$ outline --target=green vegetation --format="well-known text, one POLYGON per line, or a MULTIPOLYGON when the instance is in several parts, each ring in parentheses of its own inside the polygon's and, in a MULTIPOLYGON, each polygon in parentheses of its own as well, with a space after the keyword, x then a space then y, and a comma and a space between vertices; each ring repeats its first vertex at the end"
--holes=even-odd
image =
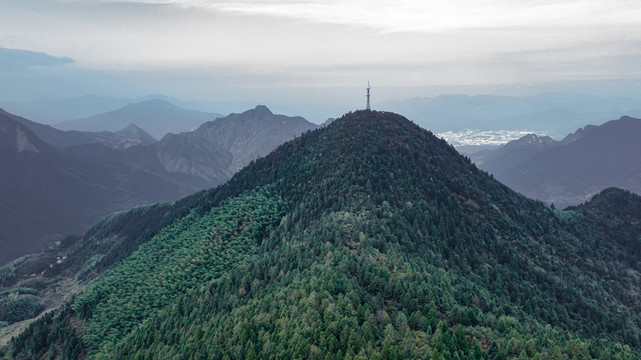
POLYGON ((42 301, 37 298, 38 292, 36 289, 28 288, 16 288, 11 290, 0 291, 0 327, 3 327, 15 322, 35 317, 43 309, 44 305, 42 301))
POLYGON ((138 323, 174 301, 180 295, 209 281, 255 255, 261 238, 273 223, 280 220, 279 202, 268 197, 268 191, 264 190, 232 199, 223 205, 203 214, 196 210, 164 229, 150 241, 144 244, 118 267, 106 274, 75 300, 74 309, 84 318, 88 318, 84 340, 90 350, 102 349, 105 342, 114 342, 135 327, 138 323))
POLYGON ((22 257, 21 257, 10 262, 0 267, 0 286, 6 286, 14 283, 16 278, 16 274, 15 272, 17 267, 31 257, 34 255, 27 255, 22 257))
MULTIPOLYGON (((641 243, 641 197, 611 189, 584 205, 561 212, 518 195, 479 170, 447 144, 397 114, 363 111, 344 116, 324 129, 310 132, 277 148, 270 156, 251 164, 218 189, 198 194, 170 208, 177 219, 96 281, 70 305, 36 322, 11 344, 14 358, 177 359, 388 359, 415 358, 442 359, 635 359, 641 356, 640 264, 634 252, 641 243)), ((142 214, 138 221, 149 223, 142 214)), ((126 216, 117 220, 126 225, 126 216)))
POLYGON ((75 275, 76 279, 82 279, 86 277, 96 266, 100 261, 104 259, 104 254, 98 254, 93 256, 85 263, 83 265, 79 272, 75 275))
POLYGON ((38 295, 38 290, 30 288, 20 287, 18 288, 14 288, 10 290, 8 290, 0 291, 0 299, 2 299, 10 295, 15 295, 16 296, 21 294, 38 295))

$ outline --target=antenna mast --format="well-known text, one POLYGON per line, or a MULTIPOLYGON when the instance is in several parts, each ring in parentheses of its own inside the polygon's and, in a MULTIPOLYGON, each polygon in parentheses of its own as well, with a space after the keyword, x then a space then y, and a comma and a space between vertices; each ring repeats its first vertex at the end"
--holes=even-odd
POLYGON ((366 90, 367 90, 367 103, 366 110, 370 110, 370 85, 368 80, 368 86, 366 90))

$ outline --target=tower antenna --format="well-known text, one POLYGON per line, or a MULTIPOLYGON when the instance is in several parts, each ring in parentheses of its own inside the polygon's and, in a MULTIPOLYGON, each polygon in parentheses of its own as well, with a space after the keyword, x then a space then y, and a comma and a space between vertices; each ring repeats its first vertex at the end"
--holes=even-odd
POLYGON ((367 90, 367 103, 366 110, 370 110, 370 85, 368 80, 368 86, 366 90, 367 90))

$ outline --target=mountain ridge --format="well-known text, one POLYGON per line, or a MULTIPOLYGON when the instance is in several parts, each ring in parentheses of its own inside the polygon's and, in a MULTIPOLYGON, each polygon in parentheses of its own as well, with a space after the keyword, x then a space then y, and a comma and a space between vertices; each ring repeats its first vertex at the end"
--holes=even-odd
POLYGON ((459 131, 467 129, 490 130, 524 130, 545 133, 556 138, 564 136, 579 127, 589 123, 602 124, 604 119, 614 118, 624 113, 641 117, 638 99, 618 97, 602 97, 576 93, 543 93, 538 95, 520 97, 516 96, 482 95, 441 95, 425 98, 416 98, 399 101, 391 101, 384 104, 387 109, 401 113, 438 133, 445 131, 459 131), (440 123, 433 121, 437 119, 443 119, 448 121, 440 123), (431 122, 422 122, 430 118, 431 122))
POLYGON ((550 142, 546 145, 524 147, 520 150, 515 150, 515 142, 509 143, 502 148, 485 154, 478 154, 473 157, 480 167, 490 172, 498 179, 526 196, 564 207, 584 202, 603 189, 614 186, 641 194, 641 163, 636 155, 641 153, 641 147, 637 139, 641 136, 641 120, 627 116, 623 116, 617 120, 611 120, 599 126, 587 125, 568 135, 560 142, 550 142))
POLYGON ((203 112, 195 110, 190 110, 174 105, 167 101, 159 99, 152 99, 128 104, 118 109, 100 114, 93 115, 85 118, 64 121, 54 125, 57 128, 64 130, 103 131, 117 131, 133 123, 144 129, 156 139, 159 139, 167 133, 178 133, 192 130, 204 123, 222 116, 221 114, 203 112))
POLYGON ((152 228, 136 252, 129 245, 120 252, 131 254, 98 278, 68 305, 38 321, 13 342, 11 352, 17 359, 44 355, 53 348, 53 357, 134 358, 201 356, 208 358, 373 358, 455 358, 488 359, 518 357, 533 358, 569 356, 635 358, 639 353, 639 295, 638 262, 618 240, 619 235, 638 247, 640 213, 624 212, 612 214, 622 226, 606 228, 599 213, 612 198, 622 198, 634 209, 641 203, 640 196, 610 190, 592 204, 562 211, 528 199, 492 179, 445 142, 399 115, 372 111, 350 112, 326 127, 306 133, 280 146, 267 156, 249 164, 220 187, 194 195, 168 207, 173 225, 159 229, 142 208, 135 221, 119 216, 121 225, 152 228), (611 238, 601 234, 612 229, 611 238))
POLYGON ((275 116, 264 105, 211 123, 216 130, 207 134, 192 132, 167 135, 157 142, 133 123, 116 132, 65 132, 0 111, 0 115, 7 123, 18 122, 32 141, 16 142, 18 137, 5 141, 26 150, 42 149, 38 160, 22 157, 11 160, 0 176, 5 192, 0 214, 12 214, 11 219, 0 232, 0 243, 4 246, 20 242, 20 250, 0 252, 0 263, 41 248, 47 242, 60 237, 85 230, 102 216, 138 205, 162 201, 174 201, 204 189, 224 183, 244 164, 268 153, 281 143, 316 126, 299 117, 275 116), (34 132, 28 130, 29 126, 55 134, 60 141, 51 146, 39 139, 34 132), (70 134, 83 137, 77 143, 59 148, 55 146, 67 141, 70 134), (20 235, 11 228, 23 228, 27 236, 20 235), (46 192, 52 187, 49 182, 57 184, 57 192, 46 192), (31 196, 33 191, 44 192, 41 196, 31 196), (16 194, 23 196, 22 200, 16 198, 16 194), (56 212, 56 206, 62 209, 56 212))
POLYGON ((51 146, 57 148, 62 148, 79 145, 98 143, 116 149, 124 149, 138 144, 148 145, 156 141, 149 134, 139 127, 130 128, 131 124, 122 129, 118 129, 113 132, 106 131, 94 132, 86 132, 71 130, 65 131, 57 129, 51 126, 38 123, 16 115, 12 114, 0 109, 0 114, 5 116, 26 126, 32 131, 41 139, 51 146))
POLYGON ((259 105, 253 109, 239 114, 231 114, 225 117, 203 124, 193 132, 197 136, 216 144, 232 154, 233 160, 229 167, 230 171, 235 172, 241 169, 260 154, 266 154, 273 150, 276 144, 282 143, 276 137, 291 139, 306 131, 315 129, 319 126, 309 122, 300 116, 290 117, 282 115, 274 115, 265 105, 259 105), (239 131, 244 128, 249 130, 239 137, 239 131), (274 128, 280 129, 275 133, 274 128), (247 151, 248 147, 252 150, 247 151))
POLYGON ((66 235, 86 229, 101 216, 116 210, 122 210, 141 203, 158 201, 168 197, 178 195, 167 181, 147 172, 136 169, 117 159, 120 152, 97 144, 80 145, 77 153, 70 152, 74 147, 63 149, 53 148, 34 134, 27 126, 0 113, 3 130, 13 128, 13 132, 3 131, 3 145, 0 149, 2 193, 2 216, 4 224, 0 229, 0 238, 3 249, 0 259, 2 263, 21 255, 38 249, 66 235), (93 153, 107 152, 104 156, 91 158, 93 153), (148 183, 144 191, 139 181, 148 183))
POLYGON ((494 150, 488 150, 472 154, 473 161, 477 166, 493 174, 497 173, 502 169, 508 169, 517 165, 534 157, 538 154, 560 145, 565 141, 559 142, 548 136, 539 136, 535 134, 528 134, 516 140, 511 141, 499 148, 494 150))

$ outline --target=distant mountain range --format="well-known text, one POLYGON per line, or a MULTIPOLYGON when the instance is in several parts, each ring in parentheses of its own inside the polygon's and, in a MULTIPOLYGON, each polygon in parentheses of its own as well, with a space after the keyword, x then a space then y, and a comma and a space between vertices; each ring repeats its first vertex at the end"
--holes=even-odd
POLYGON ((24 102, 0 102, 0 107, 12 113, 19 114, 25 117, 42 124, 53 124, 72 119, 82 118, 114 110, 136 101, 125 98, 94 96, 92 94, 79 97, 71 98, 39 98, 24 102))
MULTIPOLYGON (((560 138, 586 124, 600 124, 606 119, 618 118, 622 113, 641 118, 641 103, 638 98, 597 96, 567 93, 544 93, 532 96, 508 96, 480 95, 472 96, 457 94, 415 98, 381 102, 374 91, 372 105, 374 109, 396 111, 404 114, 423 127, 438 133, 449 131, 460 132, 465 130, 478 131, 528 131, 560 138)), ((154 94, 139 98, 106 97, 89 95, 72 98, 42 98, 24 102, 0 102, 0 108, 37 122, 51 125, 74 119, 82 119, 117 110, 127 105, 153 100, 162 100, 186 109, 196 109, 204 112, 228 114, 253 107, 253 103, 231 103, 223 101, 187 101, 160 94, 154 94)), ((348 104, 271 104, 270 108, 282 113, 299 114, 316 123, 323 122, 329 115, 347 112, 353 107, 348 104)), ((156 134, 154 130, 134 121, 129 121, 112 128, 78 129, 96 131, 105 130, 114 131, 123 128, 132 122, 144 129, 158 139, 163 135, 156 134)), ((196 129, 197 125, 177 131, 196 129)))
MULTIPOLYGON (((238 113, 255 106, 256 101, 228 101, 220 99, 194 100, 186 100, 157 93, 135 98, 86 95, 77 97, 61 98, 38 98, 27 101, 4 101, 0 98, 0 107, 11 113, 17 114, 39 123, 51 125, 74 119, 81 119, 116 110, 129 104, 138 103, 150 100, 162 100, 183 108, 197 110, 205 112, 227 114, 234 112, 238 113)), ((343 113, 352 108, 348 104, 322 103, 289 102, 287 103, 270 103, 270 109, 275 110, 279 113, 298 114, 315 123, 322 123, 331 114, 343 113)))
POLYGON ((59 236, 82 231, 99 218, 111 212, 128 209, 137 205, 163 201, 172 201, 200 190, 218 185, 226 181, 238 170, 251 161, 272 151, 281 143, 317 126, 301 118, 273 114, 263 105, 252 110, 204 123, 196 131, 166 135, 157 143, 149 134, 132 124, 116 132, 96 132, 62 131, 1 111, 2 137, 0 183, 3 187, 0 199, 0 247, 0 263, 37 249, 59 236))
POLYGON ((48 125, 41 124, 7 112, 0 108, 0 115, 24 125, 32 131, 38 137, 49 145, 56 148, 62 148, 77 145, 99 143, 115 149, 123 149, 135 145, 148 145, 157 141, 143 130, 132 123, 123 128, 113 132, 107 131, 94 132, 76 131, 65 131, 59 130, 48 125))
POLYGON ((132 103, 116 110, 79 119, 64 121, 54 125, 57 129, 66 130, 89 131, 115 131, 124 128, 133 123, 144 129, 155 138, 159 139, 167 133, 179 133, 193 130, 205 122, 224 116, 216 113, 210 113, 185 109, 163 100, 153 99, 136 103, 132 103))
POLYGON ((403 113, 423 127, 438 133, 450 131, 476 130, 481 131, 519 131, 526 130, 558 138, 586 124, 601 124, 604 119, 612 119, 624 114, 641 117, 641 105, 638 99, 619 97, 599 97, 581 94, 546 93, 534 96, 506 96, 484 95, 471 96, 463 95, 446 95, 387 102, 380 105, 386 109, 403 113))
POLYGON ((225 112, 231 107, 245 109, 251 107, 251 104, 229 104, 221 102, 207 102, 187 101, 161 94, 151 94, 146 96, 138 98, 114 97, 89 95, 67 98, 39 98, 23 102, 14 102, 0 101, 0 107, 11 113, 20 114, 24 117, 43 124, 56 124, 68 120, 85 118, 119 109, 127 105, 152 100, 162 100, 186 109, 194 109, 207 112, 218 109, 225 109, 218 111, 225 112))
POLYGON ((479 152, 470 157, 481 168, 494 175, 497 179, 526 196, 564 207, 581 203, 588 200, 595 194, 608 187, 615 186, 641 194, 641 125, 641 120, 625 116, 598 126, 588 125, 568 135, 559 142, 545 136, 541 137, 531 134, 511 142, 496 150, 479 152))
POLYGON ((130 165, 124 158, 123 153, 99 144, 78 145, 63 149, 53 148, 40 139, 25 125, 0 114, 1 133, 0 164, 0 247, 0 263, 40 248, 63 235, 82 231, 102 216, 114 211, 127 209, 140 204, 179 198, 176 184, 164 177, 130 165), (107 155, 100 157, 91 155, 90 149, 97 149, 107 155))
POLYGON ((553 139, 548 136, 539 136, 535 134, 527 134, 519 139, 511 141, 504 145, 494 150, 479 151, 471 156, 476 165, 492 174, 496 174, 520 164, 534 157, 540 153, 561 145, 561 142, 553 139))

